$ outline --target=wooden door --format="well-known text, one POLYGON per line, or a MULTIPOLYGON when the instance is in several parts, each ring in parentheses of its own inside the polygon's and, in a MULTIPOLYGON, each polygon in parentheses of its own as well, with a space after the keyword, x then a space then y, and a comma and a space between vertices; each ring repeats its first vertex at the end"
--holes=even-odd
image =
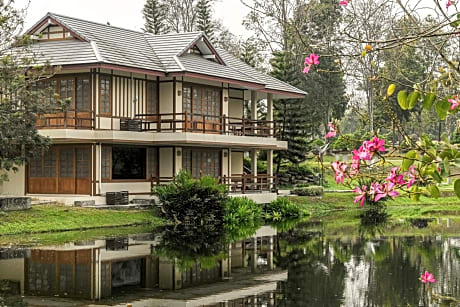
POLYGON ((221 92, 216 89, 197 87, 184 87, 183 90, 184 95, 183 98, 183 110, 188 113, 186 129, 189 131, 211 133, 218 133, 222 130, 221 115, 221 92))
POLYGON ((74 147, 63 147, 59 149, 59 154, 58 191, 59 194, 75 194, 75 169, 74 164, 75 166, 74 147))
POLYGON ((75 194, 91 194, 91 152, 90 147, 78 147, 75 152, 76 156, 76 181, 75 194))

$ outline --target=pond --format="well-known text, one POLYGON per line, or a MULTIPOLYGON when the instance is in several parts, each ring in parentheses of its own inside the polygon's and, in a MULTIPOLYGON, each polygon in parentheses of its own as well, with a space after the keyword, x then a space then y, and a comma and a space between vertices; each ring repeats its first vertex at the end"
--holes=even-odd
POLYGON ((165 227, 146 232, 76 240, 58 245, 18 244, 0 247, 0 306, 128 306, 259 306, 460 306, 460 235, 454 235, 460 226, 460 220, 407 220, 378 229, 362 229, 348 232, 334 221, 333 217, 326 217, 230 233, 218 225, 207 224, 196 227, 187 226, 165 227), (433 273, 437 281, 429 285, 423 284, 418 277, 426 270, 433 273))

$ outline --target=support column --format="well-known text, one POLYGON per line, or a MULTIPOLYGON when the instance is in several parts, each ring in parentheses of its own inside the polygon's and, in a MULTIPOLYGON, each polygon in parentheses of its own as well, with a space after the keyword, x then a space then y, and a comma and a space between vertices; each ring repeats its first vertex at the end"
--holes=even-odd
POLYGON ((253 176, 257 176, 257 151, 256 149, 252 149, 251 152, 251 173, 253 176))
POLYGON ((274 174, 273 169, 273 155, 274 151, 272 150, 268 150, 267 153, 267 174, 269 177, 270 189, 273 188, 272 185, 274 181, 272 177, 273 177, 274 174))
POLYGON ((251 91, 251 119, 256 120, 257 120, 257 95, 256 91, 251 91))
POLYGON ((268 266, 270 270, 273 270, 274 268, 274 248, 274 241, 273 236, 270 236, 269 243, 269 248, 267 258, 268 266))
MULTIPOLYGON (((267 94, 267 121, 273 121, 273 94, 269 94, 271 93, 267 94)), ((274 135, 274 127, 273 123, 270 123, 270 134, 273 135, 274 135)))

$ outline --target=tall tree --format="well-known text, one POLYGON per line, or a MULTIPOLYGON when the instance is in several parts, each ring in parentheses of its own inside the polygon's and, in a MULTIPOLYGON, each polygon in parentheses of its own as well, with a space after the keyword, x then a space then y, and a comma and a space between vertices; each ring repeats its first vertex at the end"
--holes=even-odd
MULTIPOLYGON (((306 110, 301 99, 279 99, 274 101, 274 119, 277 125, 280 129, 280 139, 288 142, 288 150, 278 152, 276 158, 276 172, 277 174, 284 159, 296 164, 305 160, 307 149, 307 132, 308 120, 304 115, 306 110)), ((297 71, 300 70, 300 66, 296 64, 295 58, 291 52, 275 52, 271 61, 272 69, 271 75, 278 79, 286 82, 294 86, 298 85, 298 76, 297 71)))
POLYGON ((165 21, 168 27, 174 32, 180 33, 181 32, 191 32, 195 30, 196 26, 196 21, 197 13, 196 8, 197 0, 169 0, 166 5, 167 11, 166 17, 165 21))
POLYGON ((6 180, 8 171, 15 170, 30 158, 42 152, 49 144, 49 139, 40 135, 36 128, 36 119, 56 108, 56 101, 46 87, 44 83, 39 81, 50 76, 51 71, 49 66, 42 66, 36 65, 37 55, 31 45, 31 40, 29 36, 21 36, 25 11, 17 9, 12 5, 13 1, 0 1, 0 126, 0 163, 1 179, 6 180))
POLYGON ((196 23, 197 24, 196 29, 200 31, 204 32, 209 39, 214 42, 215 41, 214 32, 214 24, 212 18, 212 2, 214 1, 208 0, 198 0, 196 8, 196 12, 197 16, 196 23))
POLYGON ((143 31, 151 33, 156 35, 161 34, 168 32, 165 22, 166 18, 166 9, 165 4, 158 0, 147 0, 142 11, 145 22, 143 31))

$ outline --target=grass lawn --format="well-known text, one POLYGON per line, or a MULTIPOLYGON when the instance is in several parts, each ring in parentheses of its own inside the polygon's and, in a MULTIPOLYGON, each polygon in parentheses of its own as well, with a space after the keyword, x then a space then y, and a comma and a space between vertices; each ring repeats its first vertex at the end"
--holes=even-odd
MULTIPOLYGON (((422 196, 419 202, 414 202, 406 197, 400 197, 386 202, 388 212, 392 218, 439 217, 460 217, 460 200, 455 196, 442 197, 438 199, 428 198, 422 196)), ((310 197, 304 197, 298 196, 289 198, 294 202, 310 212, 314 215, 324 215, 333 211, 356 210, 360 209, 359 205, 353 203, 355 195, 352 193, 326 193, 322 198, 310 197)))
POLYGON ((71 207, 60 205, 41 205, 34 206, 29 210, 24 211, 0 212, 0 235, 26 234, 63 231, 125 226, 144 225, 148 224, 153 226, 163 224, 162 220, 153 216, 152 210, 131 210, 127 211, 113 210, 106 210, 85 208, 71 207))

